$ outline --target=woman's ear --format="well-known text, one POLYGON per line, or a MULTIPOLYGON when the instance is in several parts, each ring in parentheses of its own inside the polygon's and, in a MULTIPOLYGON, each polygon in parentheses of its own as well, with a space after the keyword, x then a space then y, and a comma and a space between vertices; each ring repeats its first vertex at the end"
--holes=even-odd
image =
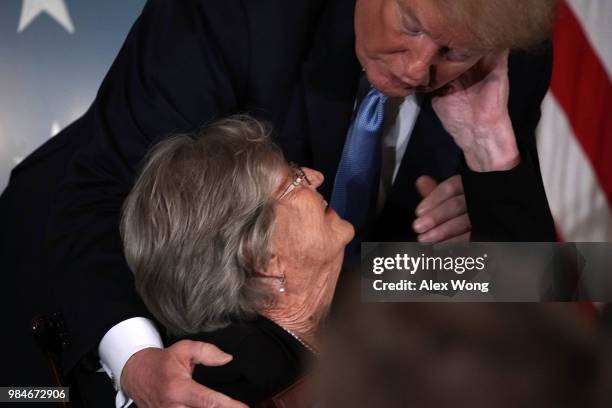
POLYGON ((273 253, 263 269, 258 272, 264 277, 279 279, 283 277, 284 275, 282 264, 280 257, 273 253))
POLYGON ((285 292, 285 288, 286 276, 285 276, 283 264, 279 256, 273 254, 268 261, 266 265, 262 270, 258 271, 259 275, 259 278, 266 282, 265 284, 270 286, 274 291, 285 292))

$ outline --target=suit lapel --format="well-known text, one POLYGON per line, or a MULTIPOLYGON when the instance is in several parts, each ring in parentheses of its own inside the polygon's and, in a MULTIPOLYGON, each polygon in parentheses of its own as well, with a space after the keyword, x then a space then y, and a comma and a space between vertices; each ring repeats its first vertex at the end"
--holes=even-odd
POLYGON ((320 21, 309 57, 302 67, 303 88, 311 152, 312 166, 323 172, 326 178, 320 190, 325 197, 330 197, 335 175, 350 122, 360 73, 360 68, 354 52, 354 33, 353 22, 354 0, 329 1, 327 8, 320 21))
POLYGON ((442 180, 459 173, 461 162, 461 151, 452 138, 445 130, 431 106, 431 101, 428 97, 424 99, 408 145, 395 180, 388 195, 387 200, 374 229, 374 236, 377 241, 396 240, 400 241, 411 240, 415 238, 411 225, 414 219, 414 212, 421 198, 416 189, 415 185, 417 178, 423 175, 428 175, 438 180, 442 180))
POLYGON ((457 173, 460 163, 461 151, 452 138, 446 131, 432 108, 430 97, 425 97, 423 102, 408 145, 393 187, 394 194, 400 194, 406 190, 406 184, 423 175, 429 175, 438 180, 443 180, 457 173))

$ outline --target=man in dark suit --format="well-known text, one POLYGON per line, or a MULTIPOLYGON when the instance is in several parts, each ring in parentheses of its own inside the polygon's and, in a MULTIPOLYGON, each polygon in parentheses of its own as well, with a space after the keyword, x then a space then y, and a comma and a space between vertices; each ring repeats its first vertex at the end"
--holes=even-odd
MULTIPOLYGON (((362 68, 372 86, 398 102, 385 115, 398 122, 399 136, 387 146, 393 157, 383 161, 382 185, 373 223, 367 226, 368 238, 380 240, 407 240, 438 241, 453 239, 518 240, 554 240, 554 229, 540 177, 534 138, 540 103, 548 87, 551 63, 550 50, 544 48, 536 55, 520 52, 508 56, 506 49, 515 46, 489 24, 468 26, 465 14, 449 12, 445 21, 440 3, 421 0, 357 0, 249 1, 151 0, 131 31, 88 113, 24 161, 14 172, 1 204, 7 227, 4 234, 18 234, 12 254, 5 254, 12 272, 50 280, 72 341, 64 351, 64 366, 67 371, 100 353, 104 367, 140 406, 164 406, 174 403, 205 407, 208 400, 236 407, 218 395, 208 393, 189 380, 193 363, 223 363, 224 357, 207 358, 210 349, 197 343, 184 343, 165 350, 147 311, 135 293, 131 274, 123 258, 118 223, 122 202, 129 191, 142 158, 154 143, 173 133, 190 131, 224 115, 246 111, 275 125, 275 139, 289 160, 318 169, 327 177, 319 191, 329 199, 358 94, 362 68), (11 215, 22 202, 31 203, 31 217, 24 226, 11 215), (488 28, 496 42, 481 38, 488 28), (28 257, 37 261, 23 268, 23 260, 28 257), (23 190, 20 185, 41 186, 23 190)), ((529 6, 515 8, 528 10, 527 14, 515 13, 517 19, 526 18, 535 32, 547 16, 533 23, 529 6)), ((394 125, 388 124, 387 134, 393 134, 394 125)), ((508 10, 493 10, 498 17, 508 10)))

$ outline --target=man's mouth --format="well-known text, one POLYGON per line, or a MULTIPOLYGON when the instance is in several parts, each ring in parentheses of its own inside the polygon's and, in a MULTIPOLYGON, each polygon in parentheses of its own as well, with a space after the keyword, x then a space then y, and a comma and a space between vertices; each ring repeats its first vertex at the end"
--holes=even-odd
POLYGON ((402 79, 393 73, 389 72, 389 76, 392 86, 399 88, 401 88, 406 91, 412 93, 428 93, 433 91, 433 88, 430 86, 417 85, 407 81, 402 80, 402 79))
POLYGON ((400 88, 407 90, 413 90, 417 88, 417 87, 408 82, 404 81, 397 76, 391 73, 389 73, 390 83, 391 81, 392 86, 400 88))

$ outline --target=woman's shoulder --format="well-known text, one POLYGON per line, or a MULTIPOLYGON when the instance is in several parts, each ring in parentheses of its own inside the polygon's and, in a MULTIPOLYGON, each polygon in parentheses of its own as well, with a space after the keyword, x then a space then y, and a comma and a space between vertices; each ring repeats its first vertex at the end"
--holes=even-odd
POLYGON ((228 352, 233 350, 246 351, 253 349, 259 349, 262 347, 270 352, 281 352, 293 357, 299 357, 303 352, 303 346, 291 335, 281 327, 272 321, 262 316, 257 315, 251 318, 235 319, 223 328, 208 332, 202 332, 185 336, 175 340, 186 339, 205 342, 214 344, 228 352))
POLYGON ((237 349, 243 364, 260 372, 268 366, 271 377, 276 373, 281 373, 285 375, 290 372, 301 370, 307 351, 295 338, 281 327, 272 321, 264 317, 259 316, 256 321, 252 322, 251 330, 245 335, 237 346, 237 349))
POLYGON ((204 332, 184 337, 193 340, 201 341, 213 344, 233 356, 233 360, 224 366, 214 367, 196 366, 194 373, 195 380, 209 387, 243 401, 253 403, 269 397, 286 387, 304 372, 305 359, 307 351, 299 342, 283 329, 265 317, 257 316, 256 318, 236 320, 224 328, 210 332, 204 332))
POLYGON ((261 317, 257 316, 252 318, 238 319, 232 320, 229 324, 222 328, 210 331, 202 332, 191 334, 181 337, 181 339, 188 339, 196 341, 201 341, 214 344, 221 348, 224 347, 229 350, 238 347, 246 339, 252 337, 259 337, 261 333, 259 326, 261 325, 260 318, 261 317))

